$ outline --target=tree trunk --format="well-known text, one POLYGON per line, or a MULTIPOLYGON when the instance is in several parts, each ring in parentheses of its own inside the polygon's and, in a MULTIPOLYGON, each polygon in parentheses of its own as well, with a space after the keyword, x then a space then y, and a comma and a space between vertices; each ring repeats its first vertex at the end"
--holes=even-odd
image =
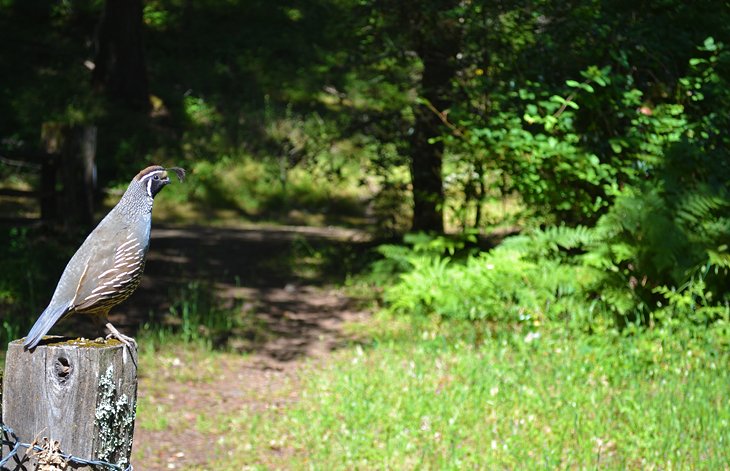
POLYGON ((97 142, 97 128, 93 126, 75 126, 70 129, 61 155, 63 184, 64 206, 66 214, 65 225, 92 227, 94 220, 94 194, 96 187, 96 166, 95 161, 97 142))
POLYGON ((148 111, 150 107, 147 74, 143 48, 143 9, 141 0, 106 0, 105 7, 97 33, 97 48, 94 68, 92 74, 92 83, 95 89, 105 92, 109 97, 123 104, 128 108, 139 111, 148 111))
MULTIPOLYGON (((60 195, 61 211, 58 219, 65 229, 82 227, 87 228, 92 227, 94 220, 94 192, 96 188, 96 167, 95 160, 97 141, 97 127, 88 125, 82 125, 72 126, 50 122, 44 124, 42 130, 42 139, 46 150, 49 154, 58 153, 60 157, 58 167, 62 186, 62 190, 60 195)), ((43 177, 52 182, 55 173, 43 177)), ((55 199, 55 192, 51 197, 55 199)))
POLYGON ((433 121, 437 119, 434 113, 423 105, 419 105, 415 111, 415 123, 410 145, 410 168, 414 206, 413 211, 412 230, 442 233, 444 228, 443 223, 443 208, 444 196, 442 180, 442 162, 443 146, 442 142, 429 143, 429 139, 439 136, 439 125, 433 121))
MULTIPOLYGON (((443 134, 443 123, 437 114, 425 104, 417 104, 414 110, 415 119, 413 131, 410 140, 410 169, 413 189, 414 209, 412 230, 443 233, 444 229, 443 215, 444 195, 442 173, 442 161, 444 146, 442 140, 432 141, 443 134)), ((423 70, 420 85, 420 96, 441 113, 451 104, 451 82, 455 74, 455 57, 458 51, 460 35, 458 25, 451 19, 445 17, 443 11, 425 17, 415 25, 417 29, 416 49, 423 65, 423 70)))

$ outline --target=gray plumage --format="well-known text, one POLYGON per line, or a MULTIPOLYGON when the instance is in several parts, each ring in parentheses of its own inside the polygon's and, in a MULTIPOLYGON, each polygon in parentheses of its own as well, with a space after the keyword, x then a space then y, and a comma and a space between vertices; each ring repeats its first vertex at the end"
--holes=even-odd
MULTIPOLYGON (((25 349, 33 349, 42 338, 60 319, 76 313, 96 315, 106 320, 110 309, 130 296, 140 283, 149 244, 151 225, 151 213, 155 195, 170 182, 165 168, 158 166, 150 166, 138 173, 131 182, 119 202, 89 235, 68 263, 59 281, 48 307, 42 313, 24 340, 25 349)), ((183 169, 171 168, 181 181, 185 174, 183 169)), ((107 325, 115 332, 113 326, 107 325)))

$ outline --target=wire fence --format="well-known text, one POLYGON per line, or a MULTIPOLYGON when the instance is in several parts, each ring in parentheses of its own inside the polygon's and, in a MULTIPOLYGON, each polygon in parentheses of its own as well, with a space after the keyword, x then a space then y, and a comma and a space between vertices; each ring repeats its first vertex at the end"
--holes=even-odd
POLYGON ((133 466, 130 464, 126 467, 100 460, 89 460, 60 452, 54 444, 47 443, 45 447, 34 443, 28 443, 22 442, 11 428, 1 422, 0 425, 2 432, 2 446, 10 449, 7 455, 0 459, 0 471, 12 471, 4 466, 12 460, 16 467, 21 465, 28 459, 24 456, 22 459, 18 454, 21 449, 29 449, 40 455, 47 455, 51 454, 55 457, 61 459, 65 463, 78 465, 93 466, 102 469, 117 471, 133 471, 133 466))

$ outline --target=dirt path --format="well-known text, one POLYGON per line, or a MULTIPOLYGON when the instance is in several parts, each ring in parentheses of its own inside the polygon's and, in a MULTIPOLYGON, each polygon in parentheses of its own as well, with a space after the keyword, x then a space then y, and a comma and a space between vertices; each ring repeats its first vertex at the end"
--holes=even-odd
POLYGON ((239 333, 226 340, 229 348, 241 344, 250 354, 215 354, 202 358, 180 351, 161 352, 153 365, 140 364, 139 399, 147 409, 140 411, 136 430, 133 459, 136 468, 145 470, 208 469, 205 464, 215 457, 217 435, 214 424, 205 422, 211 418, 226 416, 246 408, 252 410, 271 408, 297 399, 298 370, 304 361, 327 358, 328 353, 348 341, 341 328, 346 322, 363 319, 368 313, 360 309, 336 286, 346 272, 354 251, 367 250, 367 237, 360 232, 338 229, 258 227, 249 229, 173 228, 154 228, 150 255, 143 283, 117 322, 132 330, 151 315, 161 317, 168 309, 171 290, 192 280, 202 280, 211 284, 222 301, 230 303, 255 322, 259 334, 254 342, 239 333))

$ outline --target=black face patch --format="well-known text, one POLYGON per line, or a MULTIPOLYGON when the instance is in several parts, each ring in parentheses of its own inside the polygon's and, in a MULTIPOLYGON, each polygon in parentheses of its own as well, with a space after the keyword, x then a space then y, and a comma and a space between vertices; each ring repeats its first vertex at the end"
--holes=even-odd
POLYGON ((154 198, 159 191, 166 185, 170 183, 167 173, 163 170, 157 170, 152 172, 151 172, 140 179, 140 183, 145 185, 147 192, 150 197, 154 198))

